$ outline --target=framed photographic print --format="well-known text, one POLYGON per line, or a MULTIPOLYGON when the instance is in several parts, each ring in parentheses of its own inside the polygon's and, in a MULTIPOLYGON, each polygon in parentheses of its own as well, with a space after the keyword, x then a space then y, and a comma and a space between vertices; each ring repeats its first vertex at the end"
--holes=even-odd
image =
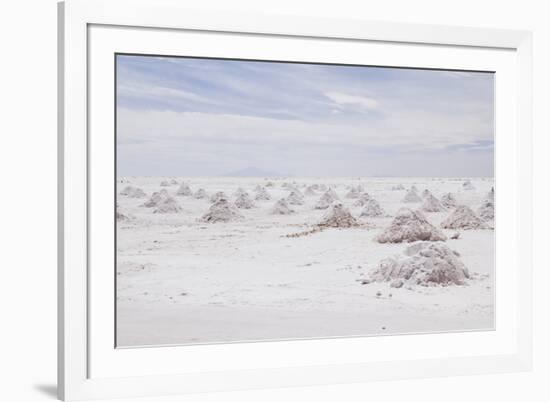
POLYGON ((178 1, 97 1, 71 0, 60 4, 59 235, 59 393, 64 400, 168 394, 526 370, 531 366, 531 35, 527 32, 449 27, 200 12, 182 8, 178 1))

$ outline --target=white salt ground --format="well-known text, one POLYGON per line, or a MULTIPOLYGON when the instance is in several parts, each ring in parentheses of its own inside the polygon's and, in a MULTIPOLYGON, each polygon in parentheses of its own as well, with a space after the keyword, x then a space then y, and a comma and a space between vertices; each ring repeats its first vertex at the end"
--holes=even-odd
MULTIPOLYGON (((494 325, 494 230, 462 230, 458 239, 445 242, 448 247, 460 254, 460 259, 471 275, 467 286, 408 286, 391 288, 388 281, 363 285, 356 279, 375 270, 381 260, 402 254, 410 243, 379 243, 374 240, 394 219, 386 216, 371 221, 374 225, 345 228, 328 228, 308 236, 290 238, 285 235, 310 229, 320 222, 327 211, 313 208, 320 197, 306 197, 304 205, 294 206, 295 213, 287 215, 271 215, 272 202, 258 202, 256 208, 238 211, 244 219, 231 222, 206 223, 197 219, 208 212, 209 202, 191 197, 180 199, 182 211, 175 214, 154 214, 153 209, 141 207, 143 200, 118 196, 121 211, 133 219, 117 222, 117 310, 118 346, 228 342, 257 340, 374 335, 493 329, 494 325)), ((410 204, 401 203, 405 191, 391 191, 392 186, 428 188, 436 197, 452 191, 458 203, 477 210, 494 184, 492 179, 470 179, 477 190, 454 193, 462 186, 463 179, 413 178, 339 178, 327 180, 322 178, 292 178, 298 185, 317 186, 320 195, 330 186, 344 194, 344 187, 362 185, 390 216, 395 216, 399 209, 410 204)), ((176 179, 212 194, 218 191, 231 194, 240 187, 252 194, 255 186, 266 183, 264 178, 181 178, 176 179)), ((160 179, 152 177, 120 178, 150 194, 158 192, 160 179)), ((286 179, 272 179, 271 196, 276 200, 286 197, 289 192, 280 186, 286 179)), ((429 222, 437 228, 450 212, 429 213, 429 222)), ((354 217, 359 215, 363 207, 353 205, 354 199, 343 199, 342 203, 354 217)), ((449 238, 456 230, 439 229, 449 238)))

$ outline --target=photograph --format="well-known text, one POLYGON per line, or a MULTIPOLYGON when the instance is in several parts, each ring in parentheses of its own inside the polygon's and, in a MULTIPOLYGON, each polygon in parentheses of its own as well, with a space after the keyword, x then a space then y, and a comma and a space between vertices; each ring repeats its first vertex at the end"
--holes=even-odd
POLYGON ((495 73, 490 71, 449 70, 269 60, 250 60, 119 53, 115 55, 115 197, 113 201, 115 244, 115 343, 117 348, 397 335, 495 330, 495 73))

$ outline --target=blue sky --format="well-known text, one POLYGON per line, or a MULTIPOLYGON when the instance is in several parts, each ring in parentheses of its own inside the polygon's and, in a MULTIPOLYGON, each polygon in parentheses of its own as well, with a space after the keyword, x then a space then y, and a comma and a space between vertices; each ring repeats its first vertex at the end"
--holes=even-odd
POLYGON ((493 73, 484 73, 328 65, 118 55, 117 60, 117 159, 119 175, 215 176, 249 167, 296 176, 492 176, 494 147, 493 97, 493 73))

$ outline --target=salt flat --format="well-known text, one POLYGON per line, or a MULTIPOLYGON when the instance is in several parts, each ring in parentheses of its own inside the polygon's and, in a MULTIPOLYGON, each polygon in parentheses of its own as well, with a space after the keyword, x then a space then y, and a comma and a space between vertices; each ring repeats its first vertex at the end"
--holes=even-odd
MULTIPOLYGON (((403 198, 411 186, 417 187, 419 195, 425 188, 438 198, 450 191, 459 204, 469 206, 476 212, 493 186, 493 179, 470 179, 474 189, 463 188, 464 179, 414 178, 237 178, 227 177, 205 178, 123 177, 118 180, 118 192, 129 185, 140 188, 148 196, 140 198, 117 195, 118 211, 126 217, 117 221, 117 345, 123 347, 156 345, 375 335, 446 331, 489 330, 494 327, 494 231, 490 229, 459 230, 461 236, 455 240, 449 239, 444 243, 457 252, 471 275, 465 286, 415 286, 391 287, 388 282, 363 284, 361 280, 378 267, 380 260, 402 253, 409 243, 383 244, 374 241, 402 207, 417 209, 422 203, 402 203, 403 198), (307 232, 320 222, 327 211, 314 208, 324 191, 315 190, 315 195, 304 195, 304 205, 289 205, 295 212, 288 215, 272 215, 271 210, 277 200, 289 196, 291 186, 303 193, 312 184, 323 184, 331 188, 361 225, 349 228, 330 228, 294 237, 287 236, 307 232), (253 208, 236 210, 244 217, 238 221, 209 223, 199 220, 211 207, 210 199, 176 195, 182 181, 187 183, 193 193, 202 188, 209 196, 222 190, 233 203, 240 187, 254 197, 256 185, 264 186, 272 199, 256 201, 253 208), (360 186, 385 209, 384 217, 359 217, 363 207, 353 205, 357 198, 345 198, 351 188, 360 186), (154 213, 154 209, 142 206, 152 193, 165 189, 182 209, 175 213, 154 213)), ((452 211, 424 213, 428 220, 450 238, 457 230, 441 229, 440 224, 452 211)))

